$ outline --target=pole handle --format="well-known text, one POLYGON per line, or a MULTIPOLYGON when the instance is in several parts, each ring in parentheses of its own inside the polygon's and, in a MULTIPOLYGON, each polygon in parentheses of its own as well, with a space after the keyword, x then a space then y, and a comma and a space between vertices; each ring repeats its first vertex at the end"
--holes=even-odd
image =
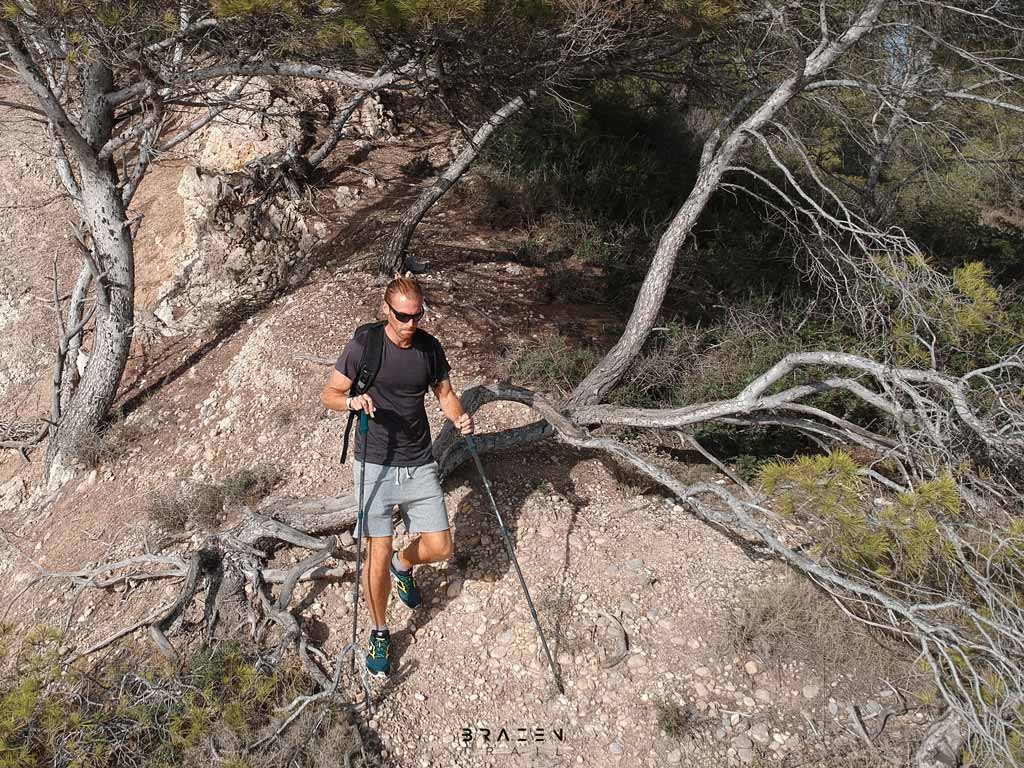
POLYGON ((368 415, 365 409, 360 411, 359 422, 359 430, 361 434, 365 435, 368 431, 369 426, 368 421, 369 423, 368 415))

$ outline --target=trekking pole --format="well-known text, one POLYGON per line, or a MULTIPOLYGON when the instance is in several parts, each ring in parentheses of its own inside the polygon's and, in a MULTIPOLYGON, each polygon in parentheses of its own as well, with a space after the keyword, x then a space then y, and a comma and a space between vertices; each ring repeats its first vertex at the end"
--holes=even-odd
POLYGON ((564 688, 548 646, 535 608, 513 549, 510 536, 493 495, 490 484, 486 476, 473 439, 472 435, 464 435, 470 453, 474 460, 493 510, 497 518, 508 556, 514 568, 525 596, 546 656, 552 671, 558 692, 564 695, 564 688))
MULTIPOLYGON (((365 467, 366 459, 368 424, 368 417, 365 408, 360 411, 359 422, 359 431, 363 438, 363 455, 360 466, 360 478, 358 498, 357 526, 356 530, 358 534, 357 543, 357 555, 355 581, 353 592, 353 611, 352 642, 353 648, 357 648, 358 603, 361 572, 362 544, 365 535, 364 520, 365 467)), ((355 667, 356 655, 353 651, 350 670, 354 673, 355 667)))

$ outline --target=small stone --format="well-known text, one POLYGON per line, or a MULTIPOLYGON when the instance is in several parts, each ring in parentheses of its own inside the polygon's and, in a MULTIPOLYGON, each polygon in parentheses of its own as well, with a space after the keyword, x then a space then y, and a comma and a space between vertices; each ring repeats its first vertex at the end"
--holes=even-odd
POLYGON ((763 722, 758 722, 752 726, 748 732, 751 739, 760 744, 765 745, 771 741, 771 738, 767 724, 763 722))
POLYGON ((414 696, 414 697, 417 701, 424 702, 426 699, 425 695, 419 692, 417 692, 414 696))
POLYGON ((702 666, 695 669, 695 673, 697 676, 706 678, 711 677, 712 673, 710 669, 706 667, 702 666))
POLYGON ((744 668, 747 674, 752 676, 757 675, 760 671, 760 667, 756 661, 751 660, 751 661, 746 662, 744 668))
POLYGON ((758 701, 762 703, 770 703, 772 698, 771 694, 768 690, 761 688, 755 690, 754 694, 754 698, 758 701))
POLYGON ((754 753, 752 749, 741 749, 737 751, 737 756, 739 760, 743 763, 752 763, 754 758, 754 753))
POLYGON ((694 686, 694 691, 699 698, 707 698, 709 695, 709 690, 702 682, 697 682, 694 686))
POLYGON ((737 750, 742 749, 752 749, 753 743, 749 737, 745 734, 740 734, 733 739, 732 743, 737 750))
POLYGON ((679 749, 675 749, 668 753, 666 757, 668 764, 676 764, 680 763, 682 758, 682 754, 679 749))
POLYGON ((627 668, 634 670, 640 670, 646 667, 646 660, 643 656, 635 655, 629 658, 627 662, 627 668))
POLYGON ((639 615, 639 607, 629 598, 624 598, 619 605, 620 611, 625 615, 635 617, 639 615))
POLYGON ((539 534, 542 538, 549 539, 555 537, 555 531, 551 526, 547 525, 543 525, 539 530, 539 534))
POLYGON ((622 744, 617 741, 612 741, 609 745, 608 749, 610 753, 615 754, 621 754, 623 750, 622 744))
POLYGON ((820 686, 811 684, 803 687, 802 690, 802 694, 805 699, 814 699, 818 697, 820 693, 820 686))
POLYGON ((463 581, 458 580, 452 582, 448 587, 446 591, 447 597, 451 599, 457 598, 462 593, 463 585, 463 581))
POLYGON ((687 641, 687 645, 690 650, 698 650, 701 646, 700 641, 696 639, 691 639, 687 641))

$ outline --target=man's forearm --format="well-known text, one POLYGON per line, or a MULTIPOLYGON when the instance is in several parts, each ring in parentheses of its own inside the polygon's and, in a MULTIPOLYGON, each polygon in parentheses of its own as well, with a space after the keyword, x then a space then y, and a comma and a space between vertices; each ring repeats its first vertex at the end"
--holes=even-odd
POLYGON ((331 410, 342 412, 347 411, 346 400, 349 395, 350 390, 332 389, 325 390, 322 394, 322 402, 324 406, 331 410))
POLYGON ((465 412, 459 397, 452 391, 439 400, 442 411, 448 420, 456 422, 465 412))

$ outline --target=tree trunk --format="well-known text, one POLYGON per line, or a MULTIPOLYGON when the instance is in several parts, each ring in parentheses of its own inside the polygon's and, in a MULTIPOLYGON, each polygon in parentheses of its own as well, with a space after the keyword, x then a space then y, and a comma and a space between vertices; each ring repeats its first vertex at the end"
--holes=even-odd
POLYGON ((113 162, 81 162, 81 190, 84 219, 92 238, 92 248, 99 275, 94 276, 96 283, 95 333, 87 367, 48 446, 46 461, 47 476, 53 466, 65 466, 81 446, 95 439, 115 398, 120 380, 126 365, 133 334, 134 286, 134 251, 113 162))
MULTIPOLYGON (((485 144, 502 124, 519 111, 526 103, 526 97, 518 96, 507 103, 487 119, 477 131, 463 151, 456 157, 437 181, 423 192, 412 205, 404 212, 391 236, 379 261, 378 272, 381 277, 389 278, 403 271, 407 247, 416 228, 426 213, 461 177, 477 157, 485 144)), ((531 91, 528 98, 536 94, 531 91)))

